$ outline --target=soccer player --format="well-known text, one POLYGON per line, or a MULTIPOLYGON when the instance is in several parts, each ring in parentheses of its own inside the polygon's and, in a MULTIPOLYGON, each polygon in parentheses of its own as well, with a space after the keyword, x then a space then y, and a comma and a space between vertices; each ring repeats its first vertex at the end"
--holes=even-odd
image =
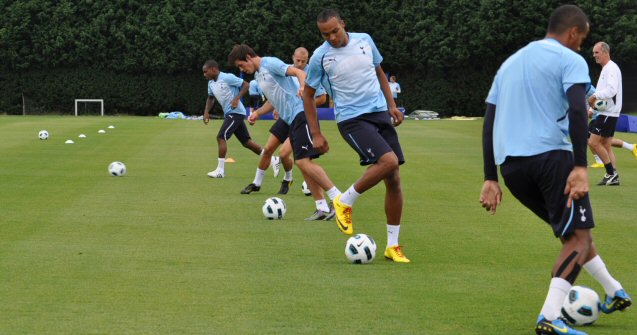
MULTIPOLYGON (((228 57, 228 63, 236 65, 243 73, 254 74, 264 94, 269 101, 265 103, 278 111, 280 117, 289 128, 288 135, 292 146, 295 163, 301 171, 306 181, 310 180, 326 191, 330 199, 333 199, 341 193, 332 182, 322 167, 313 160, 322 155, 314 149, 303 110, 303 102, 300 97, 304 89, 306 73, 296 67, 285 64, 280 59, 273 57, 260 57, 248 46, 243 44, 234 46, 228 57), (298 79, 298 84, 291 77, 292 75, 298 79)), ((325 199, 322 204, 317 203, 317 210, 330 213, 325 199)), ((257 120, 259 113, 251 115, 251 120, 257 120)), ((265 156, 260 163, 267 163, 265 156)))
POLYGON ((208 173, 208 176, 212 178, 223 178, 225 175, 225 159, 227 152, 227 141, 234 133, 242 145, 258 155, 262 154, 262 150, 261 146, 252 140, 244 121, 246 114, 245 108, 240 100, 246 93, 249 87, 248 83, 242 79, 232 74, 228 73, 220 72, 218 64, 215 60, 207 60, 203 66, 203 74, 208 81, 208 95, 205 108, 203 121, 205 125, 209 125, 210 117, 209 113, 214 104, 215 98, 218 100, 224 112, 224 121, 217 135, 218 149, 218 165, 216 169, 208 173))
MULTIPOLYGON (((277 117, 275 123, 270 130, 271 134, 264 148, 264 155, 272 155, 278 146, 283 144, 279 152, 280 161, 276 161, 283 165, 285 172, 284 179, 278 194, 287 194, 289 187, 292 183, 292 174, 293 162, 291 158, 292 151, 292 147, 287 136, 289 126, 280 118, 277 117)), ((317 205, 316 211, 309 217, 305 220, 330 220, 334 218, 334 211, 327 203, 320 186, 310 180, 310 183, 306 183, 311 191, 317 205)), ((301 70, 306 71, 307 63, 309 56, 307 49, 303 47, 298 47, 295 51, 292 57, 294 67, 301 70)), ((242 194, 248 194, 252 192, 259 191, 263 179, 261 170, 267 169, 267 166, 258 166, 254 181, 241 191, 242 194)), ((253 124, 259 117, 273 111, 278 117, 278 113, 270 104, 261 109, 256 111, 249 119, 250 124, 253 124)), ((322 88, 316 92, 315 99, 317 106, 326 102, 326 91, 322 88)), ((297 78, 293 75, 291 78, 299 85, 297 78)))
POLYGON ((340 230, 346 234, 353 234, 352 207, 360 195, 383 180, 386 188, 385 207, 387 223, 387 246, 384 255, 395 262, 408 263, 409 259, 405 257, 398 240, 403 203, 403 197, 400 180, 399 167, 404 161, 402 150, 394 127, 402 122, 403 116, 396 107, 384 72, 380 64, 383 59, 369 34, 346 32, 344 22, 337 11, 327 8, 317 16, 317 26, 325 42, 314 51, 309 64, 307 81, 304 93, 305 112, 314 142, 314 147, 320 152, 327 152, 329 148, 327 141, 320 131, 316 108, 313 98, 316 90, 321 83, 333 99, 335 116, 339 131, 344 139, 359 154, 361 166, 369 166, 358 180, 344 193, 333 200, 337 224, 340 230))
POLYGON ((528 44, 507 59, 498 70, 486 100, 487 104, 483 129, 483 151, 485 180, 480 195, 480 204, 494 215, 503 196, 498 181, 497 164, 508 188, 519 201, 552 227, 554 234, 563 245, 551 272, 552 276, 547 296, 536 323, 535 334, 586 334, 568 327, 560 317, 560 310, 564 300, 583 267, 603 286, 607 296, 600 309, 606 314, 629 307, 632 302, 620 283, 611 276, 594 246, 591 230, 594 226, 593 216, 588 194, 589 189, 586 156, 587 121, 585 92, 590 83, 586 61, 577 52, 589 31, 588 18, 578 6, 564 5, 554 10, 550 17, 546 37, 528 44))
POLYGON ((621 72, 617 64, 610 59, 610 48, 606 42, 597 42, 593 49, 593 55, 596 62, 602 66, 602 70, 596 86, 596 91, 588 100, 592 107, 597 99, 607 100, 607 108, 603 111, 599 111, 599 115, 593 119, 590 130, 591 134, 589 140, 589 144, 593 150, 603 162, 606 172, 603 178, 597 185, 620 185, 619 176, 616 169, 616 161, 615 156, 611 147, 616 125, 621 111, 623 93, 621 72))

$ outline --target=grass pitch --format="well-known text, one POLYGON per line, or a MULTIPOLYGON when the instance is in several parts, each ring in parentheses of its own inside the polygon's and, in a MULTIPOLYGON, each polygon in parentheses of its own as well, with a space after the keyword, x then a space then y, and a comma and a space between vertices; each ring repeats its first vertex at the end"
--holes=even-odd
MULTIPOLYGON (((550 230, 505 191, 503 204, 494 217, 486 214, 477 202, 482 180, 481 121, 407 121, 398 128, 407 162, 401 169, 405 203, 400 240, 412 264, 394 264, 383 259, 386 236, 383 206, 384 188, 382 184, 364 194, 354 206, 355 232, 371 234, 380 246, 375 261, 368 265, 348 265, 343 253, 347 237, 339 232, 334 222, 303 222, 314 209, 313 201, 300 192, 301 174, 295 167, 295 181, 289 194, 284 196, 289 211, 283 221, 266 221, 261 214, 262 201, 278 192, 281 178, 274 179, 269 169, 260 192, 242 196, 239 191, 253 180, 258 158, 231 138, 228 155, 237 161, 226 165, 226 179, 213 180, 205 174, 216 167, 218 119, 206 127, 199 121, 128 117, 0 117, 0 334, 426 334, 531 334, 550 281, 549 271, 560 247, 550 230), (120 178, 108 176, 107 165, 116 159, 127 164, 128 174, 120 178), (47 129, 51 136, 46 142, 37 139, 39 129, 47 129), (65 139, 73 139, 76 144, 64 144, 65 139)), ((594 231, 597 247, 610 270, 633 297, 637 297, 637 270, 635 266, 637 175, 637 161, 625 150, 616 149, 622 186, 590 188, 597 226, 594 231)), ((343 191, 363 173, 356 156, 340 137, 333 122, 321 122, 332 149, 318 161, 343 191)), ((592 334, 637 334, 636 310, 601 316, 594 326, 580 328, 592 334)), ((256 142, 264 144, 271 121, 261 121, 249 129, 256 142)), ((603 289, 583 271, 578 284, 592 287, 603 296, 603 289)), ((589 170, 592 185, 604 174, 602 170, 589 170)), ((618 133, 618 137, 636 143, 637 135, 618 133)))

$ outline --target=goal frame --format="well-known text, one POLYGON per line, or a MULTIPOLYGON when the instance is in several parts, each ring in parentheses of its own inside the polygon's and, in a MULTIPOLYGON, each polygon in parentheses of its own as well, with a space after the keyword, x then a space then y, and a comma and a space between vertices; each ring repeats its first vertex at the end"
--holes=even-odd
POLYGON ((100 104, 101 116, 104 116, 104 99, 75 99, 75 104, 74 102, 75 108, 74 113, 77 118, 78 115, 78 102, 99 102, 100 104))

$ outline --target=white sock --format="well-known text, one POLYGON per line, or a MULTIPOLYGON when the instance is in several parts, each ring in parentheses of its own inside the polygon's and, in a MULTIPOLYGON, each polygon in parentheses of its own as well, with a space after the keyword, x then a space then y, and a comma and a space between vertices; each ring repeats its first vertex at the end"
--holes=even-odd
POLYGON ((287 181, 292 181, 293 177, 292 179, 293 170, 292 169, 289 171, 285 171, 285 174, 283 179, 287 181))
POLYGON ((595 158, 596 163, 601 164, 603 165, 603 161, 600 159, 598 155, 594 155, 594 160, 595 158))
POLYGON ((315 201, 316 205, 316 209, 325 212, 329 212, 330 210, 325 199, 323 199, 315 201))
POLYGON ((354 186, 352 185, 341 195, 340 202, 346 205, 351 207, 361 194, 355 191, 354 186))
POLYGON ((398 245, 398 240, 400 228, 400 225, 393 225, 387 224, 387 247, 391 247, 397 245, 398 245))
POLYGON ((261 186, 265 173, 265 171, 258 168, 257 167, 255 177, 253 183, 254 184, 257 186, 261 186))
POLYGON ((557 277, 551 279, 549 290, 545 301, 540 314, 544 316, 544 318, 550 321, 556 320, 560 315, 562 305, 569 291, 572 286, 569 282, 564 279, 557 277))
POLYGON ((218 158, 218 163, 217 170, 220 170, 222 172, 224 171, 225 165, 225 158, 218 158))
POLYGON ((599 255, 598 255, 582 266, 585 270, 603 286, 605 291, 607 295, 613 297, 616 291, 622 289, 621 284, 610 275, 605 264, 599 255))
POLYGON ((333 186, 329 191, 328 189, 327 194, 330 200, 332 200, 336 197, 340 195, 341 195, 341 191, 335 186, 333 186))
POLYGON ((635 144, 631 144, 624 141, 622 145, 623 148, 629 150, 629 151, 633 151, 634 145, 635 144))
POLYGON ((259 156, 262 156, 264 152, 264 151, 263 147, 261 151, 259 154, 259 156))

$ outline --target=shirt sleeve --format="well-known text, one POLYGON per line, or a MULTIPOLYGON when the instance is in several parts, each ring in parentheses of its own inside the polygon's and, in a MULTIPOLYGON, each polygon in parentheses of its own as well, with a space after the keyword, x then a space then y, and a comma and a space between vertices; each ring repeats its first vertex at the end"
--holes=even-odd
POLYGON ((310 59, 307 70, 306 82, 306 86, 308 86, 318 90, 322 77, 324 71, 321 64, 323 54, 319 52, 315 51, 310 59))
POLYGON ((372 50, 373 60, 374 67, 378 67, 381 63, 383 59, 372 38, 367 34, 363 34, 365 35, 365 39, 369 44, 372 50))
POLYGON ((618 72, 618 68, 613 67, 607 71, 606 76, 605 87, 595 92, 595 97, 599 99, 609 99, 614 97, 618 94, 620 83, 620 76, 618 72))
POLYGON ((570 57, 566 57, 563 66, 563 78, 562 80, 563 90, 565 94, 571 86, 575 84, 590 84, 590 79, 587 65, 583 57, 573 52, 570 57))
POLYGON ((240 78, 233 74, 227 73, 226 76, 224 76, 223 80, 230 86, 234 86, 240 88, 242 87, 244 80, 240 78))
POLYGON ((208 83, 208 87, 207 92, 208 92, 208 96, 214 97, 213 88, 213 84, 210 80, 208 83))

